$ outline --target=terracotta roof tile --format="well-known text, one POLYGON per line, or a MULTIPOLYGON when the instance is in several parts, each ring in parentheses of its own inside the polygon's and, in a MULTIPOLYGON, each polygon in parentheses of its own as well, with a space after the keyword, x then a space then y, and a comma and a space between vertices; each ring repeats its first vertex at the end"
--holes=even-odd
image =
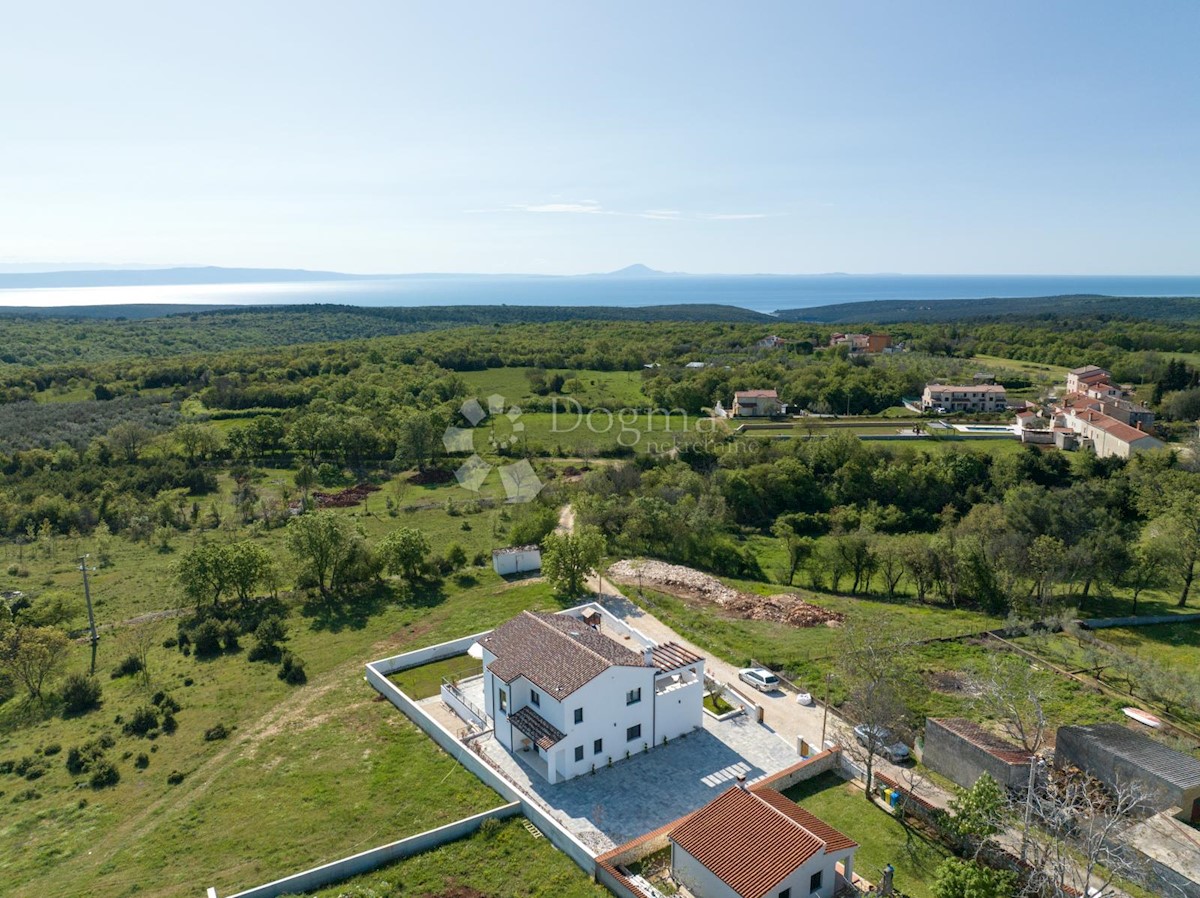
MULTIPOLYGON (((828 851, 826 843, 797 819, 800 809, 782 795, 769 789, 747 790, 736 785, 679 824, 671 836, 673 842, 690 854, 742 898, 761 898, 790 874, 818 853, 828 851), (795 811, 785 808, 790 804, 795 811)), ((844 840, 844 836, 829 828, 844 840)))
POLYGON ((767 788, 757 788, 751 790, 776 809, 785 814, 810 833, 822 841, 825 846, 825 854, 858 847, 858 843, 777 791, 767 788))
POLYGON ((771 389, 767 390, 756 390, 736 391, 734 396, 739 399, 748 398, 766 398, 777 399, 778 395, 776 390, 771 389))
POLYGON ((497 658, 488 666, 493 675, 508 683, 522 675, 557 700, 561 700, 613 666, 645 666, 642 656, 606 637, 576 618, 560 615, 525 611, 480 639, 479 643, 497 658))

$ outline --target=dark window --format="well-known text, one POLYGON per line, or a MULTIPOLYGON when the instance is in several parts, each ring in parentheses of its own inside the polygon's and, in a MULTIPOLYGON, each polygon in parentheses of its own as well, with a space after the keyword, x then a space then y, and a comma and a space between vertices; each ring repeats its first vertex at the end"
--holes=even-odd
POLYGON ((574 760, 577 762, 584 760, 584 746, 577 746, 574 750, 574 760))
POLYGON ((631 705, 641 701, 641 688, 640 687, 627 691, 626 701, 627 705, 631 705))
POLYGON ((640 724, 627 728, 627 741, 631 741, 641 737, 641 725, 640 724))
POLYGON ((583 722, 584 717, 583 708, 578 708, 574 710, 574 723, 579 724, 583 722))
POLYGON ((822 887, 823 875, 823 871, 818 871, 810 876, 810 893, 817 893, 822 887))
POLYGON ((501 712, 507 712, 507 695, 505 689, 500 689, 498 693, 499 701, 499 708, 501 712))
MULTIPOLYGON (((603 747, 603 739, 596 739, 593 744, 594 754, 598 755, 602 753, 603 747)), ((1200 800, 1197 801, 1200 803, 1200 800)))
POLYGON ((778 898, 790 898, 790 888, 787 888, 778 893, 778 898))
POLYGON ((532 705, 540 707, 540 694, 534 690, 530 690, 530 701, 532 705))

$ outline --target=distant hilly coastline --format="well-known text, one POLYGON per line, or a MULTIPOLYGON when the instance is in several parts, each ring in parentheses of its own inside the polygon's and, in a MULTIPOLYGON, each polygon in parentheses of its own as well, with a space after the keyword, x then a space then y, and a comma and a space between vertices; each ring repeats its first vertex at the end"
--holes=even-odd
POLYGON ((226 268, 214 266, 156 269, 122 269, 68 270, 49 272, 0 272, 0 289, 74 288, 93 287, 205 285, 216 284, 249 284, 368 280, 382 276, 372 275, 357 275, 334 272, 292 269, 226 268))
POLYGON ((834 324, 919 322, 932 323, 1007 317, 1055 316, 1060 317, 1134 317, 1152 320, 1200 321, 1200 297, 1131 297, 1096 295, 1060 295, 1041 297, 1001 297, 966 299, 888 300, 844 303, 777 311, 777 319, 784 321, 834 324))

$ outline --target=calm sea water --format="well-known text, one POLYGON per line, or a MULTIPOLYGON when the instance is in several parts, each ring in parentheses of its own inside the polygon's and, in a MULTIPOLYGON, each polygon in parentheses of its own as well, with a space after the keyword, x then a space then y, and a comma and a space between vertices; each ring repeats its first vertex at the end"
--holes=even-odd
POLYGON ((25 289, 0 289, 1 306, 71 306, 137 303, 260 304, 334 303, 363 306, 486 305, 640 306, 685 303, 720 303, 762 312, 873 300, 972 299, 1079 294, 1123 296, 1200 296, 1200 276, 939 276, 879 275, 727 276, 579 277, 459 276, 412 276, 364 280, 296 283, 25 289))

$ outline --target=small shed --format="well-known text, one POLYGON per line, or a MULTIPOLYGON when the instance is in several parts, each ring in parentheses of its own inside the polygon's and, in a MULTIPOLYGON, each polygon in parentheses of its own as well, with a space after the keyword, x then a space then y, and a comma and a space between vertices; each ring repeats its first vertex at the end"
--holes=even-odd
POLYGON ((1119 724, 1099 723, 1090 725, 1061 727, 1057 730, 1055 761, 1057 767, 1078 767, 1110 788, 1126 787, 1138 790, 1143 810, 1158 812, 1179 807, 1181 819, 1200 823, 1200 759, 1177 751, 1153 739, 1119 724))
POLYGON ((493 567, 497 574, 504 576, 526 573, 540 570, 542 565, 540 546, 534 545, 512 546, 492 550, 493 567))
POLYGON ((922 760, 925 765, 964 788, 971 788, 983 773, 987 773, 1001 785, 1013 790, 1022 790, 1028 787, 1031 755, 1016 745, 996 736, 972 721, 961 718, 934 719, 930 717, 926 722, 924 746, 922 760))

